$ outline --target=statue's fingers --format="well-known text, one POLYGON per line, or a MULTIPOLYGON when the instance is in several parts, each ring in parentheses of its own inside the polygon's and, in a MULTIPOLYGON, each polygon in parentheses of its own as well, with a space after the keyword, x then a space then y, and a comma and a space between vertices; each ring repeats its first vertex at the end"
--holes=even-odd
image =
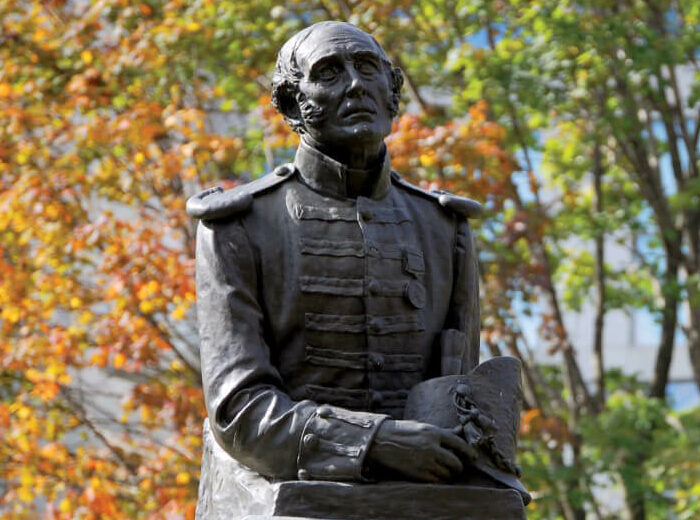
POLYGON ((436 483, 441 481, 441 478, 434 472, 426 469, 422 471, 418 471, 408 475, 407 476, 411 479, 418 481, 430 483, 436 483))
POLYGON ((445 431, 441 438, 441 444, 450 449, 457 454, 465 457, 471 461, 475 460, 477 457, 477 450, 460 437, 449 431, 445 431))
POLYGON ((444 481, 449 479, 452 475, 451 471, 437 462, 430 468, 430 473, 437 477, 438 481, 444 481))
POLYGON ((463 465, 459 458, 450 451, 446 449, 441 449, 436 455, 436 459, 437 463, 443 467, 447 468, 451 476, 455 476, 461 474, 463 470, 463 465))

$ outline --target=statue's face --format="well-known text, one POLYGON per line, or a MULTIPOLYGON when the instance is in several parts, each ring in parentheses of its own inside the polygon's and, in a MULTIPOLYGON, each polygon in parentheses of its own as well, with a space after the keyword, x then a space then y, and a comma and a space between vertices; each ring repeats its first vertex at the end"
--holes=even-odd
POLYGON ((360 146, 377 146, 391 130, 391 118, 389 107, 391 88, 388 75, 373 40, 360 30, 334 26, 314 31, 298 48, 296 54, 303 76, 299 84, 299 94, 297 99, 304 121, 306 134, 320 145, 325 146, 355 147, 360 146))

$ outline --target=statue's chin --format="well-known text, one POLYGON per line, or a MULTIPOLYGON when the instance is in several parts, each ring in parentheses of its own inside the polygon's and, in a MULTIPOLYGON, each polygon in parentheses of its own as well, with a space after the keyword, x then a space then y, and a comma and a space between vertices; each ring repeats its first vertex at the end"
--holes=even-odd
POLYGON ((304 133, 306 143, 320 149, 356 148, 360 146, 367 146, 371 148, 381 143, 391 130, 391 121, 378 121, 377 115, 357 114, 346 118, 332 121, 327 117, 317 121, 306 119, 304 133))
POLYGON ((369 125, 363 124, 358 124, 348 129, 348 136, 345 142, 346 142, 348 146, 357 146, 365 144, 371 145, 372 144, 377 143, 382 140, 384 136, 382 135, 369 125))

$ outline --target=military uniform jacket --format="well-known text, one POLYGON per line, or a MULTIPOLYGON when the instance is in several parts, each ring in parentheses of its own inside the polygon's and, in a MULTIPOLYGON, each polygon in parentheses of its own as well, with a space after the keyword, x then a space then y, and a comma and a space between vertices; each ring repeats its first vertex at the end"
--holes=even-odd
POLYGON ((205 399, 214 436, 223 448, 241 463, 271 478, 358 481, 368 477, 363 461, 379 425, 387 416, 400 419, 410 387, 427 378, 471 369, 478 361, 478 295, 475 252, 465 216, 475 203, 444 194, 430 194, 406 183, 390 170, 388 152, 369 197, 346 197, 347 168, 302 143, 293 164, 230 192, 199 195, 187 205, 190 213, 202 218, 197 233, 197 302, 205 399))

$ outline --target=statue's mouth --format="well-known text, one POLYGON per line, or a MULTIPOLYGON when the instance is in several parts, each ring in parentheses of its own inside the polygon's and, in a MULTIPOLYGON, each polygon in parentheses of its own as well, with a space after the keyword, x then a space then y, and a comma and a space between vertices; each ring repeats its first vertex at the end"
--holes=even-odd
POLYGON ((370 107, 360 106, 362 107, 351 107, 341 112, 340 116, 344 119, 372 119, 376 112, 375 110, 370 107))

